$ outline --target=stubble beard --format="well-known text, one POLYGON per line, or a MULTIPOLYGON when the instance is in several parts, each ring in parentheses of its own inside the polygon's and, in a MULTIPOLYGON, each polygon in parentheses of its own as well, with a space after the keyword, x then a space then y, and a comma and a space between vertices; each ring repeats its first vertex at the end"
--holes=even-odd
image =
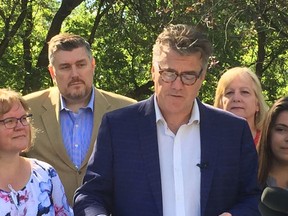
POLYGON ((67 99, 74 101, 79 101, 85 99, 83 98, 87 98, 91 91, 91 89, 88 89, 86 86, 84 89, 80 88, 78 89, 74 89, 66 95, 67 99))

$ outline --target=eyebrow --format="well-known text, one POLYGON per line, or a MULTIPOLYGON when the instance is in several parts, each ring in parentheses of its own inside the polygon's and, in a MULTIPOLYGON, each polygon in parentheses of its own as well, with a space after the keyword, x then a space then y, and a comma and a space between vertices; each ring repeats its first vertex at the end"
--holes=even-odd
POLYGON ((161 70, 165 70, 174 72, 179 73, 196 73, 196 74, 200 72, 195 71, 191 70, 193 71, 185 71, 179 72, 176 70, 172 68, 167 67, 169 68, 161 68, 159 65, 159 69, 161 70))
POLYGON ((275 123, 274 126, 280 126, 288 128, 288 125, 287 125, 283 123, 275 123))
POLYGON ((76 63, 80 63, 85 62, 86 64, 87 60, 86 59, 83 59, 76 61, 76 63))
MULTIPOLYGON (((12 119, 10 118, 14 119, 13 118, 19 119, 17 118, 19 117, 11 116, 10 117, 6 117, 6 118, 0 120, 1 121, 8 119, 12 119)), ((27 116, 27 118, 30 114, 29 113, 27 114, 28 113, 21 115, 19 118, 23 118, 21 117, 27 116)), ((32 116, 32 115, 31 114, 31 116, 32 116)))
MULTIPOLYGON (((245 87, 241 87, 238 89, 243 90, 247 90, 254 91, 254 89, 253 88, 245 87)), ((224 90, 235 90, 235 88, 229 87, 228 87, 224 90)))
MULTIPOLYGON (((78 60, 74 63, 72 64, 84 63, 88 62, 85 60, 87 59, 82 59, 78 60)), ((73 65, 70 63, 65 62, 67 63, 60 63, 59 66, 69 65, 73 65)))

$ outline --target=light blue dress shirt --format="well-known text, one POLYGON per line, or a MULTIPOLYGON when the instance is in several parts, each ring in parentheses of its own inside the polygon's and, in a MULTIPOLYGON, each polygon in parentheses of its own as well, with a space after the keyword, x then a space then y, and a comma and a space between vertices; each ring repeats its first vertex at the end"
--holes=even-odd
POLYGON ((62 133, 62 137, 64 145, 66 149, 67 153, 77 169, 81 168, 81 165, 85 158, 89 148, 92 134, 93 126, 93 121, 94 101, 95 95, 94 88, 93 88, 90 100, 87 106, 79 109, 78 113, 75 113, 68 109, 64 100, 62 96, 60 98, 61 105, 60 110, 60 121, 62 133))

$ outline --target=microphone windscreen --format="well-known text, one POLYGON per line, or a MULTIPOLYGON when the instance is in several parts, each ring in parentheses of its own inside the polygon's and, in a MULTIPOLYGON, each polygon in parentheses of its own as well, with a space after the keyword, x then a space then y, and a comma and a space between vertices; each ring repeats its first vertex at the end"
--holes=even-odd
POLYGON ((261 214, 261 216, 288 216, 288 214, 279 212, 280 211, 276 211, 269 208, 264 204, 261 201, 258 206, 258 208, 261 214))
POLYGON ((284 189, 277 187, 266 187, 263 192, 261 197, 261 201, 268 207, 273 210, 285 213, 288 213, 288 191, 284 189))

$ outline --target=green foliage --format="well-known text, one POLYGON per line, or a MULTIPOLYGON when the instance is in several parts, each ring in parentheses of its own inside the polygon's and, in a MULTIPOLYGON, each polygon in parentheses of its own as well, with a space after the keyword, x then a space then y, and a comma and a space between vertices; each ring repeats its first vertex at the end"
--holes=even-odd
POLYGON ((70 16, 68 16, 62 26, 62 32, 69 32, 80 35, 88 40, 88 37, 92 28, 95 16, 88 6, 84 4, 80 4, 77 8, 73 10, 70 16))
MULTIPOLYGON (((288 9, 285 1, 276 0, 270 1, 242 0, 193 1, 185 0, 153 0, 149 1, 137 0, 85 0, 62 22, 61 32, 70 32, 81 35, 88 40, 91 44, 96 61, 96 67, 94 82, 97 87, 133 97, 139 100, 149 97, 153 92, 153 86, 150 75, 152 46, 159 32, 169 23, 184 23, 196 25, 201 29, 206 32, 213 43, 214 49, 213 57, 199 96, 205 102, 213 104, 215 90, 219 77, 226 69, 236 66, 247 66, 253 68, 261 80, 266 98, 269 104, 273 103, 279 97, 288 94, 287 79, 288 36, 287 13, 288 9)), ((46 66, 37 68, 37 62, 41 51, 46 43, 47 34, 53 27, 52 21, 60 6, 61 2, 44 0, 28 1, 28 6, 32 8, 32 21, 33 25, 31 34, 27 37, 27 16, 13 37, 7 36, 7 30, 11 30, 23 10, 21 8, 21 4, 13 5, 16 1, 2 0, 0 4, 0 51, 4 50, 0 63, 1 78, 0 87, 11 87, 20 91, 24 91, 24 86, 33 86, 34 82, 40 82, 43 89, 52 84, 46 66), (29 56, 24 56, 24 39, 28 40, 31 48, 29 56), (3 45, 8 37, 8 47, 3 45), (29 68, 27 62, 31 63, 29 68), (11 15, 11 20, 7 19, 11 15)), ((71 7, 77 0, 70 0, 71 7)), ((69 15, 69 6, 66 11, 69 15)))
MULTIPOLYGON (((42 70, 42 76, 36 79, 37 82, 41 82, 42 88, 44 88, 50 85, 50 80, 47 69, 44 70, 40 68, 34 68, 36 64, 37 59, 46 37, 47 31, 50 25, 58 4, 53 1, 52 2, 38 1, 30 1, 29 3, 32 9, 33 25, 33 32, 28 36, 31 44, 31 48, 30 53, 33 55, 29 56, 33 68, 25 68, 24 61, 27 60, 24 56, 23 39, 25 35, 26 24, 23 22, 15 37, 11 37, 9 40, 9 44, 5 51, 4 55, 1 57, 0 66, 1 79, 0 83, 0 87, 9 87, 23 93, 23 90, 26 76, 31 74, 35 70, 42 70)), ((21 8, 18 1, 6 1, 4 2, 0 1, 0 14, 2 10, 4 15, 5 13, 6 20, 0 20, 0 29, 4 29, 4 22, 8 20, 8 16, 13 15, 9 23, 10 31, 21 12, 21 8)), ((4 40, 4 31, 0 31, 0 39, 4 40)), ((7 36, 9 39, 9 33, 7 36)))
POLYGON ((124 7, 116 7, 102 20, 102 24, 106 26, 111 26, 111 29, 107 28, 103 28, 102 31, 98 31, 96 38, 102 38, 96 40, 95 47, 98 63, 96 73, 96 83, 98 87, 111 90, 115 92, 128 95, 133 97, 133 90, 139 88, 141 84, 145 83, 150 79, 149 74, 150 68, 152 40, 153 36, 145 26, 137 21, 137 17, 127 7, 123 6, 124 7))

